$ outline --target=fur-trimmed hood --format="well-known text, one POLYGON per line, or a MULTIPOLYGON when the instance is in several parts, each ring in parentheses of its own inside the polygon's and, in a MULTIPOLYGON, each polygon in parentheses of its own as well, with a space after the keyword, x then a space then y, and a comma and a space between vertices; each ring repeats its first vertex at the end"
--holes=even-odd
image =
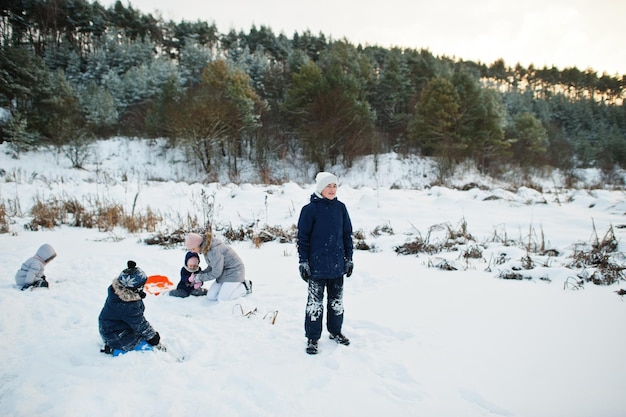
POLYGON ((138 301, 142 299, 140 293, 136 290, 125 287, 121 284, 116 277, 112 282, 112 288, 114 293, 119 297, 121 301, 125 302, 129 302, 138 301))
POLYGON ((211 248, 213 241, 213 235, 211 227, 204 232, 202 245, 200 247, 200 254, 204 255, 208 254, 207 253, 211 248))

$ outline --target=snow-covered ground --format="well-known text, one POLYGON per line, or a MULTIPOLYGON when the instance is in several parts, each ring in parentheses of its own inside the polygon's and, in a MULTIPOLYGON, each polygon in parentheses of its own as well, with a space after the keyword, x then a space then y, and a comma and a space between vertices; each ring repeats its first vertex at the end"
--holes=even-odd
MULTIPOLYGON (((545 189, 543 194, 532 189, 476 188, 467 191, 425 186, 432 172, 427 163, 381 155, 376 172, 371 162, 357 161, 351 171, 340 171, 338 198, 347 204, 354 226, 372 250, 355 251, 355 274, 346 280, 344 333, 353 341, 348 348, 322 337, 318 356, 306 355, 303 329, 306 286, 298 276, 295 244, 272 241, 256 247, 250 240, 231 243, 246 264, 248 277, 255 283, 253 295, 233 302, 214 303, 202 298, 179 299, 165 295, 146 297, 146 317, 160 333, 168 353, 132 353, 115 358, 101 353, 97 319, 109 285, 131 258, 148 274, 163 274, 177 283, 185 252, 182 247, 164 248, 143 243, 152 233, 130 234, 119 228, 109 232, 63 226, 34 232, 23 229, 35 201, 73 198, 86 206, 95 201, 122 204, 127 212, 151 209, 163 217, 162 229, 172 230, 189 216, 210 217, 218 229, 249 227, 257 231, 268 225, 290 230, 311 193, 314 170, 285 171, 278 176, 295 179, 282 185, 199 183, 192 167, 175 162, 176 158, 143 141, 100 141, 93 153, 98 157, 82 170, 72 170, 63 155, 32 153, 13 161, 0 144, 0 203, 13 215, 9 233, 0 234, 0 416, 186 416, 299 417, 318 416, 579 416, 614 417, 626 415, 622 392, 626 365, 626 303, 614 292, 626 285, 596 286, 590 283, 575 291, 572 285, 583 270, 568 268, 574 250, 613 229, 623 251, 626 199, 623 191, 545 189), (453 252, 399 256, 394 249, 419 237, 440 241, 448 228, 458 230, 465 224, 483 258, 464 258, 464 241, 453 252), (59 256, 46 269, 51 289, 20 292, 14 285, 14 271, 44 243, 52 244, 59 256), (530 253, 536 268, 522 271, 525 280, 503 280, 498 275, 520 265, 528 243, 558 251, 558 257, 530 253), (437 269, 444 261, 458 270, 437 269), (245 318, 241 313, 255 309, 258 313, 245 318)), ((466 183, 483 181, 464 177, 466 183)), ((620 252, 613 259, 624 263, 620 252)))

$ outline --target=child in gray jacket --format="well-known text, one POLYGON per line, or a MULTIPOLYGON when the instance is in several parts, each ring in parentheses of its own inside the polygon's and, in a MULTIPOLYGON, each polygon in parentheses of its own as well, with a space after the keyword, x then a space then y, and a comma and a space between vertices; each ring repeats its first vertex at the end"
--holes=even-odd
POLYGON ((15 275, 15 281, 17 286, 22 290, 38 288, 42 287, 45 288, 49 287, 49 283, 46 279, 45 272, 45 266, 56 257, 56 253, 52 246, 48 244, 43 244, 39 248, 34 256, 25 261, 15 275))

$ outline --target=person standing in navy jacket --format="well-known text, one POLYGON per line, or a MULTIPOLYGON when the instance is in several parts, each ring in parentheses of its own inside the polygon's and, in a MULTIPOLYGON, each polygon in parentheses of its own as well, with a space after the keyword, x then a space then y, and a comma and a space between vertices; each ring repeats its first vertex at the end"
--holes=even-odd
POLYGON ((323 301, 325 289, 327 293, 327 315, 326 326, 331 339, 342 345, 350 345, 350 340, 342 334, 344 312, 343 295, 344 274, 349 278, 353 270, 353 258, 352 225, 346 206, 336 198, 337 186, 337 176, 327 172, 319 172, 316 177, 316 189, 310 198, 310 202, 302 208, 298 223, 297 244, 299 259, 299 270, 301 278, 308 283, 308 296, 305 314, 305 333, 307 340, 306 352, 310 354, 318 354, 318 341, 321 337, 324 308, 323 301))

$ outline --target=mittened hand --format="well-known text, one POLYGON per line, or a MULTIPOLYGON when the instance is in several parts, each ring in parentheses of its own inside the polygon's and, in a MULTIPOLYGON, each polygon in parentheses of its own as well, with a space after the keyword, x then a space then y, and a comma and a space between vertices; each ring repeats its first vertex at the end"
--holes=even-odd
POLYGON ((158 332, 156 332, 156 334, 150 339, 146 342, 152 346, 154 346, 159 345, 160 341, 160 336, 158 332))
POLYGON ((353 261, 346 261, 345 264, 345 273, 347 277, 350 277, 352 275, 353 269, 354 266, 353 261))
POLYGON ((202 287, 203 282, 194 274, 192 273, 188 279, 188 281, 192 284, 193 284, 194 289, 198 289, 201 287, 202 287))
POLYGON ((157 331, 155 335, 151 339, 147 340, 147 343, 154 347, 154 349, 156 349, 165 352, 167 351, 166 347, 162 344, 160 342, 160 335, 157 331))
POLYGON ((202 283, 203 281, 194 273, 192 273, 188 279, 189 282, 194 283, 202 283))
POLYGON ((307 282, 311 275, 311 271, 308 262, 303 262, 299 264, 299 272, 302 279, 306 282, 307 282))

